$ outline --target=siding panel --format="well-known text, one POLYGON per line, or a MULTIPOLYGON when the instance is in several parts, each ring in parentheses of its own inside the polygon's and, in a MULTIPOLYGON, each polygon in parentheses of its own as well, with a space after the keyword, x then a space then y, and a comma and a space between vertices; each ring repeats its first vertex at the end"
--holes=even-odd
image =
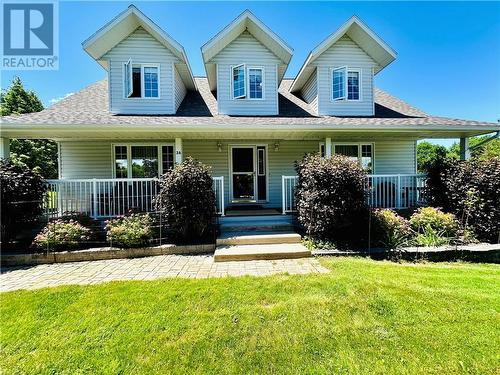
POLYGON ((91 142, 65 141, 60 143, 60 160, 61 164, 60 168, 61 174, 60 178, 67 179, 102 178, 112 178, 111 142, 91 142))
POLYGON ((175 110, 176 112, 182 102, 186 94, 186 88, 177 69, 178 68, 174 68, 175 78, 175 110))
POLYGON ((278 114, 277 93, 277 64, 280 64, 280 60, 269 50, 252 36, 249 32, 245 31, 210 61, 217 64, 217 77, 218 85, 217 89, 218 111, 221 114, 236 115, 274 115, 278 114), (240 64, 247 64, 247 66, 264 67, 264 79, 263 100, 239 99, 235 100, 231 98, 231 67, 240 64))
POLYGON ((315 60, 313 64, 317 66, 318 76, 318 115, 324 115, 363 116, 373 115, 373 69, 376 65, 375 61, 354 42, 345 35, 336 43, 315 60), (334 67, 339 67, 344 66, 361 69, 361 101, 331 101, 331 95, 332 88, 331 69, 334 67))
POLYGON ((408 174, 416 173, 416 167, 415 140, 395 140, 393 141, 379 141, 375 142, 375 173, 380 174, 408 174))
POLYGON ((173 77, 172 64, 179 61, 172 53, 149 34, 143 28, 139 28, 117 45, 106 54, 104 58, 109 60, 110 104, 110 111, 113 113, 130 114, 171 114, 175 113, 173 93, 173 77), (130 98, 124 98, 124 87, 123 83, 124 65, 130 59, 135 63, 151 63, 160 65, 160 99, 130 98))

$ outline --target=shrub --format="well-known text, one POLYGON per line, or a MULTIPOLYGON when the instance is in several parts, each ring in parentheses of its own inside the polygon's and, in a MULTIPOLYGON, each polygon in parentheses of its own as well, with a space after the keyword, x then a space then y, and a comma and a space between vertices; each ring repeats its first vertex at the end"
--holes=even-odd
POLYGON ((366 204, 364 184, 365 173, 361 167, 356 163, 343 156, 335 155, 329 158, 322 158, 318 155, 306 155, 301 162, 296 163, 296 168, 298 179, 296 190, 296 204, 298 220, 311 240, 320 241, 332 241, 339 245, 358 246, 363 239, 360 228, 367 228, 368 208, 366 204))
POLYGON ((431 168, 428 183, 428 197, 431 204, 435 206, 443 207, 444 211, 453 213, 463 222, 468 224, 474 232, 478 239, 494 243, 499 242, 500 238, 500 158, 492 158, 488 160, 475 160, 464 162, 448 162, 435 165, 431 168))
POLYGON ((34 245, 40 248, 52 250, 67 249, 72 249, 80 247, 82 244, 90 239, 91 231, 79 223, 73 220, 64 221, 64 220, 58 219, 48 223, 34 239, 34 245))
POLYGON ((421 246, 439 246, 448 245, 450 242, 450 238, 445 235, 447 234, 443 231, 439 231, 435 229, 428 225, 420 228, 420 232, 416 236, 414 240, 415 244, 421 246))
POLYGON ((1 233, 2 243, 5 244, 15 237, 17 233, 38 220, 39 216, 42 212, 42 204, 46 190, 41 176, 33 172, 25 166, 16 165, 9 160, 0 160, 0 167, 1 205, 1 233))
POLYGON ((376 246, 386 247, 390 249, 397 249, 409 245, 411 241, 412 231, 410 227, 410 223, 405 219, 392 210, 388 209, 377 209, 373 211, 372 218, 372 226, 373 244, 376 246))
POLYGON ((438 208, 430 207, 424 207, 419 209, 410 217, 410 224, 413 230, 418 233, 422 233, 425 231, 429 232, 429 229, 446 237, 456 237, 459 227, 458 222, 454 214, 449 213, 445 213, 438 208))
POLYGON ((106 237, 112 246, 128 248, 131 247, 139 247, 146 246, 151 240, 153 236, 153 223, 149 214, 131 214, 129 215, 120 217, 107 221, 105 226, 106 232, 106 237))
POLYGON ((160 191, 155 203, 157 208, 162 214, 172 230, 177 241, 191 243, 195 243, 213 239, 213 221, 215 217, 215 197, 210 167, 189 157, 182 163, 177 165, 169 172, 163 175, 160 182, 160 191))

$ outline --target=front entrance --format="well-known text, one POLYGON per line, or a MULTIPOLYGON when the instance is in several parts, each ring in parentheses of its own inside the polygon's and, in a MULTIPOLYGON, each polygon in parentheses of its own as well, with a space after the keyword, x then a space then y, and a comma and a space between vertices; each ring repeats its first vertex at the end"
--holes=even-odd
POLYGON ((231 195, 233 203, 243 203, 262 202, 267 200, 267 160, 266 146, 260 146, 254 145, 248 146, 230 146, 231 195))

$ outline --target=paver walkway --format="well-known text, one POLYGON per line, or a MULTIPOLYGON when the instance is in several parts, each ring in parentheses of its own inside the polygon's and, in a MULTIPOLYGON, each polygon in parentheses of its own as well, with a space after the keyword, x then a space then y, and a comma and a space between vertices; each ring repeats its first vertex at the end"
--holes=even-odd
POLYGON ((116 280, 150 280, 168 277, 199 278, 250 275, 255 276, 263 276, 281 273, 297 274, 318 273, 325 273, 330 271, 321 266, 316 258, 273 260, 242 261, 214 263, 212 255, 164 255, 144 258, 107 260, 40 265, 28 267, 2 268, 0 278, 0 291, 9 291, 21 289, 34 289, 69 284, 96 284, 116 280))

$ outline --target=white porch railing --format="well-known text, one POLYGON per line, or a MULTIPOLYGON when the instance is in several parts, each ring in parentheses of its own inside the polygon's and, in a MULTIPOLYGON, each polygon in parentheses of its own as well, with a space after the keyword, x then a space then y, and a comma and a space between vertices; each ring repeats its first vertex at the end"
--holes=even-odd
MULTIPOLYGON (((153 201, 159 191, 159 180, 155 178, 136 178, 132 179, 74 179, 46 180, 48 190, 47 199, 44 205, 45 214, 54 217, 60 216, 66 212, 72 211, 85 213, 94 218, 102 218, 113 217, 125 214, 130 210, 136 210, 142 212, 149 212, 154 211, 153 201)), ((214 177, 214 189, 216 197, 216 210, 218 214, 224 215, 224 184, 223 177, 214 177)))
MULTIPOLYGON (((365 184, 367 191, 367 202, 371 207, 382 208, 391 208, 400 209, 419 206, 425 203, 424 196, 424 189, 426 181, 426 175, 422 174, 392 174, 390 175, 369 175, 366 177, 365 184)), ((298 176, 282 176, 282 213, 285 214, 295 211, 295 188, 298 181, 298 176)))

